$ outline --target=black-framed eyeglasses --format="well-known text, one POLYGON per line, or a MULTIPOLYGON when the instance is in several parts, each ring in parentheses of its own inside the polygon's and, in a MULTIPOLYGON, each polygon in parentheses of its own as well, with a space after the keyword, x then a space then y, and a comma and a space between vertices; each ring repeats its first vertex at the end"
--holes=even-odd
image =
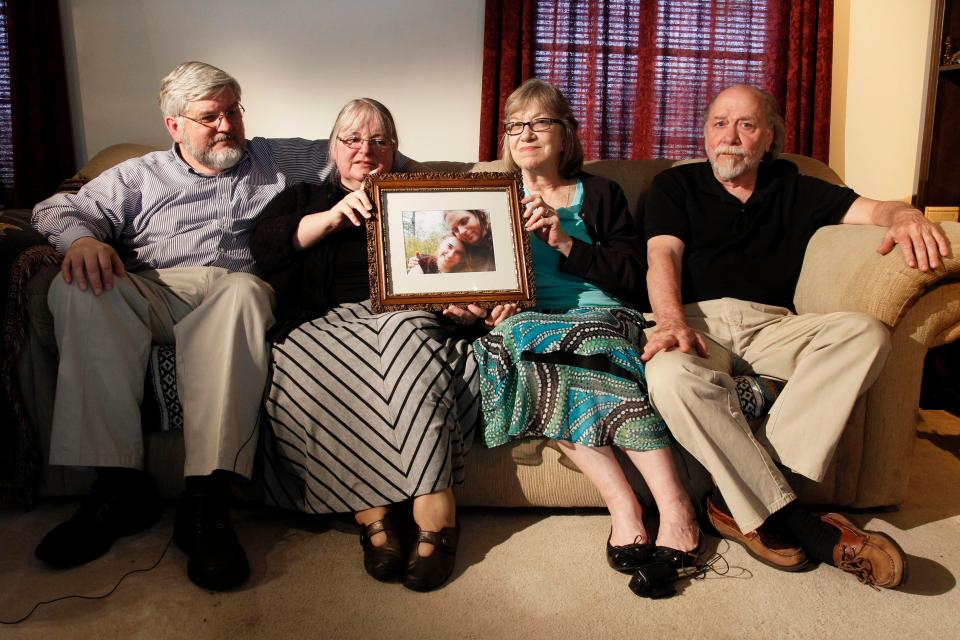
POLYGON ((513 136, 520 135, 525 127, 529 127, 534 132, 542 132, 550 130, 554 124, 563 124, 563 120, 552 118, 538 118, 531 121, 524 122, 514 121, 504 123, 503 127, 505 134, 513 136))
POLYGON ((367 138, 354 134, 344 138, 338 137, 338 140, 350 149, 356 150, 361 148, 363 142, 367 142, 373 150, 381 151, 392 147, 392 141, 382 136, 375 136, 367 138))
POLYGON ((222 112, 215 114, 205 114, 196 119, 185 114, 180 114, 181 116, 199 124, 203 126, 216 129, 220 126, 221 120, 225 118, 232 123, 242 120, 245 110, 241 103, 237 103, 236 105, 222 112))

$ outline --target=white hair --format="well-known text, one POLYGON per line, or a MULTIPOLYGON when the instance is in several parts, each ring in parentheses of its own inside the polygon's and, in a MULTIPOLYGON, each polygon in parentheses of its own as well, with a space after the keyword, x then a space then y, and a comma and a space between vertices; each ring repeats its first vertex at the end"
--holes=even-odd
POLYGON ((238 102, 241 97, 241 89, 239 83, 231 76, 221 69, 202 62, 190 61, 179 65, 163 78, 159 95, 160 107, 165 116, 180 117, 190 102, 208 99, 218 95, 227 89, 232 90, 238 102))

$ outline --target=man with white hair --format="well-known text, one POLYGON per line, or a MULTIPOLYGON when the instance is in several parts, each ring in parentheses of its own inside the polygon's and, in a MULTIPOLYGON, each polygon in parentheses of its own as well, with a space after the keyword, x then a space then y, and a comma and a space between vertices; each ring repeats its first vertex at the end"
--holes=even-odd
POLYGON ((710 103, 705 121, 705 146, 709 162, 678 166, 658 175, 645 202, 644 229, 648 244, 648 292, 656 322, 644 351, 650 396, 677 440, 711 472, 717 488, 707 503, 707 514, 714 528, 769 566, 788 571, 803 569, 811 559, 835 565, 873 586, 895 588, 905 579, 905 557, 895 542, 883 533, 863 531, 839 513, 817 517, 794 503, 796 497, 777 464, 816 481, 822 480, 856 399, 876 380, 889 350, 889 333, 877 319, 859 313, 794 314, 792 300, 807 244, 817 229, 828 224, 873 224, 889 227, 879 252, 885 254, 898 244, 907 265, 924 271, 938 267, 949 246, 941 232, 913 208, 901 202, 882 202, 861 197, 850 189, 798 174, 796 165, 776 158, 784 138, 784 123, 771 96, 753 86, 737 85, 724 90, 710 103), (739 410, 732 375, 750 372, 787 382, 766 419, 755 434, 739 410))
POLYGON ((159 101, 173 147, 121 163, 92 180, 75 195, 58 194, 34 207, 32 223, 63 256, 62 277, 55 279, 48 294, 60 356, 51 441, 50 464, 97 467, 97 479, 76 515, 50 532, 36 548, 37 557, 55 567, 77 566, 103 555, 117 538, 146 529, 158 520, 162 509, 154 485, 144 470, 140 407, 151 342, 176 343, 178 388, 184 414, 185 490, 178 504, 174 539, 189 556, 188 575, 198 586, 222 590, 242 583, 250 573, 247 558, 230 522, 228 481, 232 474, 250 477, 256 445, 256 429, 270 357, 264 334, 273 322, 274 291, 257 276, 247 241, 259 210, 286 186, 300 182, 321 182, 329 171, 326 140, 245 138, 240 85, 228 73, 202 62, 187 62, 178 66, 162 80, 159 101))

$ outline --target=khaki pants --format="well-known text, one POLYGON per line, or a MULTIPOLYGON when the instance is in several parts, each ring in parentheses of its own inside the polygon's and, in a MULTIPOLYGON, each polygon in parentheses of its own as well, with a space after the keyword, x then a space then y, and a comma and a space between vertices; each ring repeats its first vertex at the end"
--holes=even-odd
POLYGON ((849 312, 795 315, 783 308, 724 298, 684 306, 689 325, 706 339, 710 355, 707 359, 675 350, 660 352, 647 363, 646 374, 651 399, 679 443, 707 467, 742 531, 751 531, 796 497, 774 461, 815 481, 822 480, 856 400, 878 377, 890 348, 887 328, 871 316, 849 312), (788 381, 759 432, 755 436, 740 412, 732 376, 750 372, 788 381))
POLYGON ((184 413, 185 475, 207 475, 220 468, 250 477, 256 445, 255 433, 269 364, 269 349, 264 336, 273 321, 274 292, 268 284, 252 275, 207 266, 146 271, 115 279, 113 289, 97 296, 55 278, 48 295, 59 352, 59 367, 52 428, 50 463, 57 465, 144 468, 140 408, 151 343, 176 344, 178 388, 184 413))

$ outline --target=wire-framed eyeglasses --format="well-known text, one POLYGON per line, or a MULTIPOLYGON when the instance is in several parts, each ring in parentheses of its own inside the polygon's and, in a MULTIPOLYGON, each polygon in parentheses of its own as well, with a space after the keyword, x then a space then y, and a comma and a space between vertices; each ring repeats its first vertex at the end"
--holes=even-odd
POLYGON ((538 118, 531 121, 524 122, 518 121, 512 121, 504 123, 503 129, 506 134, 513 136, 520 135, 525 127, 529 127, 534 132, 542 132, 550 130, 554 124, 563 124, 563 120, 552 118, 538 118))
POLYGON ((375 136, 368 138, 364 138, 358 134, 353 134, 346 137, 338 137, 338 140, 350 149, 355 150, 360 149, 363 143, 366 142, 369 144, 371 149, 379 151, 386 150, 392 146, 392 141, 382 136, 375 136))
POLYGON ((214 113, 205 114, 197 118, 191 117, 181 113, 181 116, 199 124, 203 126, 216 129, 220 126, 221 120, 225 118, 232 123, 242 120, 245 110, 241 103, 237 103, 236 105, 222 112, 214 114, 214 113))

